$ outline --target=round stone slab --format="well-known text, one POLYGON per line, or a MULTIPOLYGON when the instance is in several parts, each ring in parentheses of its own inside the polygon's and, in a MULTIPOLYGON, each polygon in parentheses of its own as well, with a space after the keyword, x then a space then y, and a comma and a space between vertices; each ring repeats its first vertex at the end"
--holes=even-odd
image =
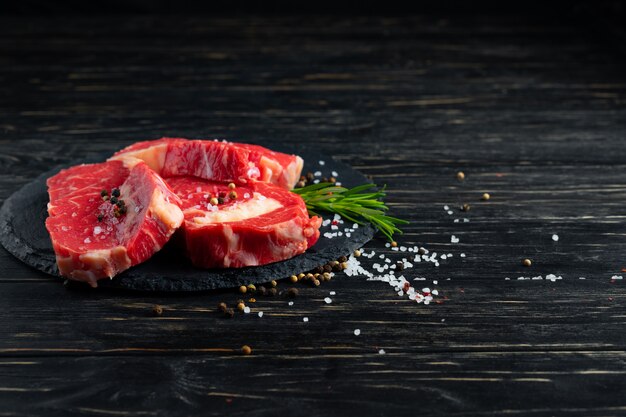
MULTIPOLYGON (((195 268, 175 246, 167 245, 146 262, 133 267, 110 280, 98 280, 99 287, 114 288, 141 291, 188 292, 230 288, 248 284, 259 284, 307 271, 352 252, 372 239, 376 230, 371 225, 360 226, 352 232, 350 237, 338 236, 330 239, 323 236, 325 232, 331 232, 331 225, 321 228, 320 240, 304 253, 288 260, 261 266, 210 270, 195 268)), ((0 242, 5 249, 26 264, 50 275, 59 276, 53 249, 45 224, 48 200, 46 180, 64 167, 58 167, 43 174, 20 189, 7 199, 0 210, 0 242)), ((330 177, 335 170, 339 180, 343 186, 350 187, 369 182, 364 175, 350 167, 329 157, 313 153, 300 152, 305 161, 304 172, 321 172, 323 176, 330 177), (325 160, 324 166, 318 165, 318 160, 325 160)), ((347 222, 334 231, 342 231, 353 227, 347 222)), ((77 163, 90 163, 95 161, 78 161, 77 163)), ((332 219, 332 215, 324 218, 332 219)))

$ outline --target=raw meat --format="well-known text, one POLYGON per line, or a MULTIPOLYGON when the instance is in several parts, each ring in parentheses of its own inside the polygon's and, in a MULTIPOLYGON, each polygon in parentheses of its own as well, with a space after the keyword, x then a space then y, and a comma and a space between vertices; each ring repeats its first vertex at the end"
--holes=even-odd
POLYGON ((164 178, 176 176, 192 176, 215 181, 230 181, 245 182, 249 180, 255 180, 272 183, 287 189, 293 188, 300 176, 303 164, 303 160, 298 156, 275 152, 260 146, 213 140, 191 140, 176 138, 164 138, 154 141, 138 142, 116 153, 111 159, 116 160, 122 160, 128 157, 135 157, 144 161, 154 170, 164 178))
POLYGON ((319 237, 319 229, 322 219, 316 216, 310 219, 304 202, 300 196, 272 184, 254 181, 238 185, 235 190, 236 194, 235 199, 228 196, 231 191, 226 183, 205 180, 193 177, 172 177, 165 180, 181 200, 185 221, 180 230, 180 238, 187 254, 195 266, 206 268, 219 268, 261 265, 287 259, 304 252, 308 248, 314 245, 319 237), (211 204, 211 198, 218 198, 221 194, 224 203, 215 205, 211 204))
POLYGON ((115 275, 149 258, 163 246, 183 221, 183 214, 179 206, 181 202, 158 175, 143 161, 129 158, 125 162, 119 161, 77 166, 62 171, 47 181, 50 200, 48 207, 49 216, 45 223, 51 237, 60 274, 74 280, 86 281, 93 287, 97 287, 97 280, 115 275), (124 210, 101 197, 101 191, 106 189, 111 197, 112 189, 119 189, 119 198, 125 202, 124 210))

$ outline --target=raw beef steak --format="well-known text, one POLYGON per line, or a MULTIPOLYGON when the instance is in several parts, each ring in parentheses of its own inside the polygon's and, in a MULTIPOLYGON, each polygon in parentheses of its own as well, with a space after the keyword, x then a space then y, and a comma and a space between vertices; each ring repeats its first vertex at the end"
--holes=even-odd
POLYGON ((125 162, 119 161, 77 166, 62 171, 47 180, 50 201, 48 207, 49 218, 45 221, 52 241, 60 274, 74 280, 86 281, 93 287, 97 287, 97 280, 115 275, 149 258, 163 246, 183 221, 183 213, 179 207, 180 201, 159 176, 143 161, 128 158, 125 162))
POLYGON ((228 181, 245 182, 251 179, 275 184, 281 187, 289 189, 293 188, 299 178, 304 163, 300 157, 272 151, 260 146, 213 140, 192 140, 173 138, 164 138, 159 140, 140 142, 136 143, 116 153, 111 159, 118 160, 128 157, 135 157, 145 161, 148 165, 164 178, 176 176, 192 176, 215 181, 228 181))
POLYGON ((319 229, 322 219, 317 216, 310 218, 304 203, 301 197, 285 189, 268 183, 253 181, 238 185, 235 189, 230 189, 228 184, 191 177, 172 177, 165 180, 181 200, 185 221, 180 230, 180 238, 187 254, 195 266, 206 268, 220 268, 262 265, 287 259, 304 252, 308 248, 314 245, 319 237, 319 229))

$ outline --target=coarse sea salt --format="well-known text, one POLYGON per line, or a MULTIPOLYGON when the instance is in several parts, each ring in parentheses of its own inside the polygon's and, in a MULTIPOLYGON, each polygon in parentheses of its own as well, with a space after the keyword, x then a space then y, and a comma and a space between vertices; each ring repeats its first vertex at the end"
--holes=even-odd
POLYGON ((259 312, 258 313, 258 317, 263 317, 264 313, 261 311, 259 312))
POLYGON ((320 166, 324 166, 325 165, 325 161, 321 160, 318 162, 320 166))
POLYGON ((379 349, 378 353, 382 355, 384 355, 386 353, 384 349, 379 349))
POLYGON ((354 335, 357 336, 359 336, 361 333, 360 329, 355 329, 354 331, 354 335))
POLYGON ((332 299, 330 297, 326 297, 325 299, 324 297, 324 301, 326 304, 330 304, 332 303, 332 299))
POLYGON ((452 235, 451 238, 451 243, 459 243, 460 239, 458 238, 454 235, 452 235))
POLYGON ((250 307, 246 306, 243 311, 245 314, 249 314, 251 310, 250 311, 250 307))
POLYGON ((557 234, 553 234, 552 236, 552 240, 556 242, 559 240, 559 236, 557 234))
POLYGON ((289 301, 288 304, 289 306, 293 306, 294 304, 294 302, 293 301, 289 301))
POLYGON ((303 322, 308 322, 309 320, 309 318, 307 317, 303 317, 303 322))
POLYGON ((622 276, 614 275, 610 278, 613 280, 622 280, 623 278, 622 276))

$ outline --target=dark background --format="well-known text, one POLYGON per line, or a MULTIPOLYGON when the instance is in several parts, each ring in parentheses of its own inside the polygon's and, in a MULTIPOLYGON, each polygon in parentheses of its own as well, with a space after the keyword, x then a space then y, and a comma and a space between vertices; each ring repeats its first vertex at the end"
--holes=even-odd
MULTIPOLYGON (((258 299, 251 314, 225 320, 215 308, 219 301, 234 305, 241 295, 234 291, 183 295, 75 290, 64 286, 61 279, 36 272, 0 249, 0 414, 15 416, 243 416, 449 415, 470 417, 504 415, 624 416, 626 410, 626 281, 611 278, 626 273, 626 44, 623 3, 611 1, 506 2, 502 1, 356 2, 285 2, 20 1, 0 1, 0 202, 50 168, 116 150, 135 141, 167 135, 237 139, 265 144, 312 147, 351 165, 387 188, 390 212, 411 222, 397 241, 455 255, 439 267, 421 264, 406 274, 438 282, 441 303, 424 306, 398 296, 387 284, 341 275, 320 287, 301 285, 293 307, 285 297, 258 299), (562 281, 528 279, 549 274, 563 275, 562 281), (243 343, 254 348, 250 357, 238 354, 243 343), (163 316, 153 316, 154 304, 164 307, 163 316), (464 183, 456 180, 457 170, 468 174, 464 183), (471 203, 471 212, 459 212, 461 203, 471 203), (534 261, 531 269, 521 265, 526 256, 534 261), (485 191, 492 193, 489 201, 479 200, 485 191), (461 237, 459 244, 451 244, 451 234, 461 237), (323 300, 334 291, 332 305, 323 300), (462 216, 471 222, 452 223, 462 216)), ((383 239, 373 239, 366 248, 396 259, 402 256, 385 248, 383 239)), ((282 291, 292 284, 279 282, 282 291)))

